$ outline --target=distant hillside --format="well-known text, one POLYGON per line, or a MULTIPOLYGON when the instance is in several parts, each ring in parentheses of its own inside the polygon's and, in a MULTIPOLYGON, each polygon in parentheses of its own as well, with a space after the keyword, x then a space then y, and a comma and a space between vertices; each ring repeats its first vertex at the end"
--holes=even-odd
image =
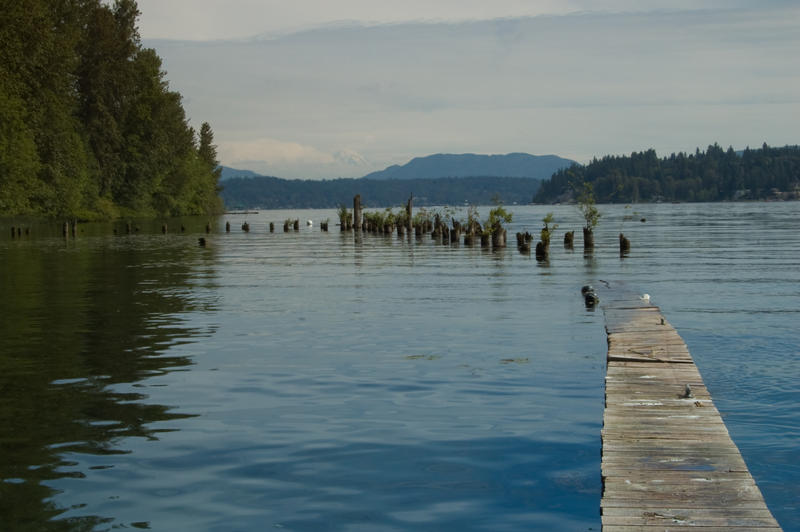
POLYGON ((413 159, 405 165, 393 165, 381 171, 370 173, 362 178, 367 179, 381 180, 398 179, 432 179, 446 177, 460 178, 481 176, 486 177, 505 177, 547 179, 557 171, 575 164, 574 161, 551 155, 537 156, 524 153, 511 153, 504 155, 453 154, 437 154, 413 159))
POLYGON ((229 167, 224 166, 220 166, 222 171, 221 173, 220 180, 224 180, 236 177, 259 177, 259 174, 250 170, 237 169, 229 167))
POLYGON ((477 205, 490 205, 496 196, 505 204, 529 204, 541 183, 539 179, 496 177, 465 177, 457 178, 380 180, 372 179, 290 180, 260 176, 256 177, 236 177, 224 180, 221 195, 227 209, 239 209, 262 208, 268 209, 287 208, 333 208, 343 204, 351 206, 355 194, 361 194, 363 204, 368 207, 393 207, 403 204, 412 193, 415 205, 461 205, 467 203, 477 205))
POLYGON ((592 184, 596 200, 601 203, 625 203, 667 201, 691 201, 704 202, 765 199, 778 200, 800 199, 800 146, 771 147, 764 143, 760 149, 747 149, 737 153, 732 147, 725 150, 715 143, 702 152, 699 148, 693 153, 681 153, 659 158, 654 149, 622 156, 606 156, 585 166, 576 166, 561 170, 542 183, 534 201, 538 203, 568 202, 574 199, 574 185, 587 182, 592 184))

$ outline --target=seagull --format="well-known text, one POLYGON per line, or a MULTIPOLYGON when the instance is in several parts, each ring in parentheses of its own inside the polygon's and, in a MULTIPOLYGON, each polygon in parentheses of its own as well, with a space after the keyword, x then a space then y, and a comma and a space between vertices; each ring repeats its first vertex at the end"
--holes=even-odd
POLYGON ((307 226, 312 226, 313 224, 312 220, 307 220, 307 226))
POLYGON ((644 302, 649 302, 650 298, 650 295, 646 293, 642 295, 641 298, 644 302))

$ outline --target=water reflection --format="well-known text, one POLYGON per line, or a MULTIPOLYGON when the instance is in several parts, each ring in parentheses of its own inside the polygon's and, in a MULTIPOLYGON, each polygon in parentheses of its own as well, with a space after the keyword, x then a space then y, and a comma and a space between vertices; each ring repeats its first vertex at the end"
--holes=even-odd
POLYGON ((47 530, 89 529, 108 520, 99 516, 58 518, 65 510, 52 501, 57 492, 51 484, 58 479, 83 478, 89 469, 80 462, 82 455, 107 456, 107 463, 93 462, 92 470, 113 467, 113 456, 129 452, 118 444, 124 437, 158 439, 158 433, 170 429, 167 422, 191 416, 187 413, 175 412, 167 405, 147 404, 147 395, 119 385, 135 383, 192 365, 189 357, 168 355, 169 347, 209 332, 186 328, 180 315, 213 308, 213 304, 192 296, 192 284, 197 279, 204 284, 212 283, 214 250, 198 248, 196 236, 144 236, 90 237, 65 242, 56 238, 41 238, 30 245, 0 241, 5 272, 0 281, 0 370, 0 512, 6 523, 24 523, 28 529, 47 530))

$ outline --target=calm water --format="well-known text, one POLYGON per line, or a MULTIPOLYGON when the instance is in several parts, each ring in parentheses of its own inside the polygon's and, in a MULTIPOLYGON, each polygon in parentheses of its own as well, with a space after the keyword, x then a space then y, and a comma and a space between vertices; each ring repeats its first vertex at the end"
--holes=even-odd
POLYGON ((515 207, 509 248, 501 252, 368 235, 358 242, 349 234, 319 232, 319 220, 336 217, 333 211, 273 211, 248 216, 251 233, 241 233, 242 214, 216 219, 208 248, 197 247, 206 220, 183 220, 188 232, 161 235, 158 224, 142 224, 139 235, 113 235, 111 224, 84 225, 78 238, 65 242, 54 227, 32 225, 32 235, 11 241, 6 228, 0 236, 0 530, 105 530, 109 529, 353 531, 436 530, 598 530, 605 337, 601 313, 584 309, 579 286, 595 279, 624 280, 650 295, 686 340, 724 418, 774 514, 786 530, 800 530, 799 392, 800 203, 604 206, 594 255, 560 248, 563 229, 581 229, 573 207, 515 207), (537 231, 549 210, 559 224, 549 263, 541 264, 513 248, 513 231, 537 231), (315 221, 298 232, 268 234, 266 225, 289 217, 315 221), (615 237, 621 229, 632 239, 632 254, 620 260, 615 237))

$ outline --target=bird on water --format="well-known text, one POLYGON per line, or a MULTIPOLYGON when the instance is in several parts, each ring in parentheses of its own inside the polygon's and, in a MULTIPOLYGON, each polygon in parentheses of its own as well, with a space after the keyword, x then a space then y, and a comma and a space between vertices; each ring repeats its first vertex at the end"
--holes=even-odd
POLYGON ((581 292, 584 298, 586 307, 594 307, 598 303, 600 299, 594 289, 591 285, 584 285, 581 290, 581 292))

